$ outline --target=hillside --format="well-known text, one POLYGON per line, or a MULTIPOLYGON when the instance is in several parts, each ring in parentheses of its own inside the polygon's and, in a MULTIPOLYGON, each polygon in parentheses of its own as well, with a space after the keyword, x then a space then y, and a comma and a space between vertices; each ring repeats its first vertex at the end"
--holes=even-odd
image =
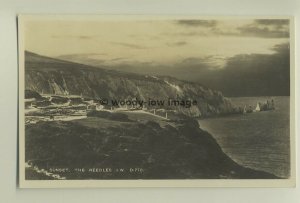
POLYGON ((60 121, 48 122, 40 122, 26 127, 26 162, 32 166, 27 168, 26 179, 52 179, 51 176, 46 178, 43 174, 52 169, 64 169, 64 171, 57 171, 54 173, 67 179, 229 179, 261 179, 278 178, 271 174, 246 168, 237 164, 225 154, 212 136, 207 132, 200 129, 197 121, 192 119, 184 120, 174 123, 140 120, 136 120, 129 117, 129 120, 122 117, 114 117, 106 116, 106 118, 100 117, 90 117, 86 119, 64 122, 60 121), (40 173, 37 174, 33 171, 34 167, 39 168, 40 173), (124 169, 124 172, 116 171, 119 169, 124 169), (109 169, 108 173, 102 171, 109 169))
POLYGON ((74 95, 82 95, 85 97, 99 99, 131 99, 135 98, 146 101, 150 98, 151 99, 165 100, 179 98, 182 100, 195 100, 199 103, 191 108, 179 107, 173 107, 183 114, 194 117, 203 117, 230 113, 234 112, 234 108, 228 99, 224 97, 221 92, 215 91, 196 83, 183 81, 170 77, 159 76, 159 77, 122 72, 93 67, 43 56, 25 51, 25 89, 34 91, 38 93, 63 95, 67 94, 74 95))

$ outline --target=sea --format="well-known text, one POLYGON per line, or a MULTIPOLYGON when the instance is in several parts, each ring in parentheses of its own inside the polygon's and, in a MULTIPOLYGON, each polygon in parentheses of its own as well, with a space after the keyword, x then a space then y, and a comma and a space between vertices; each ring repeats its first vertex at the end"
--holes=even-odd
POLYGON ((224 117, 212 118, 201 120, 199 120, 200 126, 203 129, 209 132, 215 138, 226 154, 239 164, 253 169, 262 170, 273 174, 282 178, 289 178, 290 174, 290 97, 240 97, 230 98, 233 104, 239 107, 243 107, 246 105, 250 105, 255 108, 258 102, 266 103, 267 100, 273 99, 275 104, 275 110, 235 115, 224 117))

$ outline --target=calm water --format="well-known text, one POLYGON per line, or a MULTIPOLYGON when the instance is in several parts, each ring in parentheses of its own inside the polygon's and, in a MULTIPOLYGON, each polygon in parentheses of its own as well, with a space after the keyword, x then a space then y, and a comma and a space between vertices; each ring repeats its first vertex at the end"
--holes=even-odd
POLYGON ((273 111, 269 111, 253 113, 242 115, 236 115, 228 117, 207 119, 199 121, 202 129, 206 130, 212 134, 221 146, 224 152, 228 154, 235 161, 240 164, 254 169, 263 170, 284 178, 288 178, 290 174, 290 141, 289 136, 290 132, 289 127, 289 97, 241 97, 239 98, 231 98, 233 103, 238 106, 251 105, 255 107, 257 102, 266 102, 267 99, 274 99, 276 109, 273 111))

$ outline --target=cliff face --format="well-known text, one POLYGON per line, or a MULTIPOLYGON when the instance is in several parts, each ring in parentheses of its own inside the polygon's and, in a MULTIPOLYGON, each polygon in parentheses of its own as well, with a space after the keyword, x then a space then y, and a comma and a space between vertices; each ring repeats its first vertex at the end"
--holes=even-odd
POLYGON ((29 52, 25 52, 25 89, 35 91, 39 93, 64 95, 68 94, 73 95, 82 95, 86 97, 98 99, 132 99, 136 98, 140 100, 148 101, 148 99, 161 100, 167 101, 168 99, 193 100, 197 100, 197 105, 190 108, 182 107, 171 107, 186 115, 196 117, 203 117, 230 113, 234 111, 233 107, 228 99, 225 98, 220 92, 209 89, 199 84, 179 80, 169 77, 162 77, 146 76, 135 74, 108 70, 60 60, 41 56, 29 52))

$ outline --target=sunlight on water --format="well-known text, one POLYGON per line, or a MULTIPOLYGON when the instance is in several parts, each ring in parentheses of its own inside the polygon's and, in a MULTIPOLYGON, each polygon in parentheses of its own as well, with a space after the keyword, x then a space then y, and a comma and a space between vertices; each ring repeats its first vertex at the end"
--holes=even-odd
MULTIPOLYGON (((272 173, 280 177, 288 178, 290 174, 290 141, 289 136, 290 132, 289 127, 289 97, 272 97, 275 102, 275 111, 270 111, 260 112, 241 115, 236 115, 228 117, 207 119, 199 121, 202 129, 206 130, 212 134, 221 146, 224 152, 228 154, 231 158, 241 165, 255 169, 262 170, 272 173)), ((267 99, 272 99, 269 97, 243 97, 241 98, 231 98, 233 104, 239 106, 250 105, 255 108, 257 102, 266 102, 267 99)))

